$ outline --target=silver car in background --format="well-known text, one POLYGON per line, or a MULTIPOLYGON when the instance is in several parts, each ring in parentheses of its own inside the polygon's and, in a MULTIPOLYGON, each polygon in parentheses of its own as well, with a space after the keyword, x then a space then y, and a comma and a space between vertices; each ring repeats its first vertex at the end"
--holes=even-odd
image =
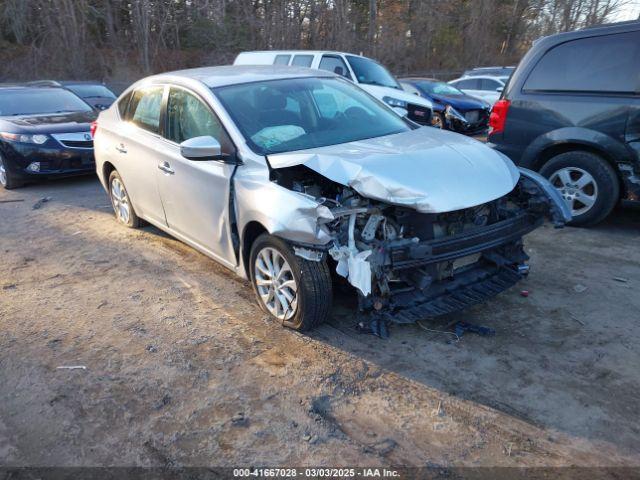
POLYGON ((513 285, 529 271, 521 237, 541 225, 546 216, 559 227, 570 218, 564 203, 548 182, 537 174, 514 166, 509 159, 476 141, 457 134, 420 126, 395 114, 388 106, 333 73, 287 67, 232 66, 197 69, 152 76, 133 85, 107 110, 101 113, 94 130, 97 173, 109 194, 119 222, 133 228, 145 220, 213 258, 252 282, 260 307, 287 326, 304 331, 324 321, 330 315, 333 283, 351 285, 359 300, 359 312, 373 321, 405 323, 458 310, 479 303, 513 285))

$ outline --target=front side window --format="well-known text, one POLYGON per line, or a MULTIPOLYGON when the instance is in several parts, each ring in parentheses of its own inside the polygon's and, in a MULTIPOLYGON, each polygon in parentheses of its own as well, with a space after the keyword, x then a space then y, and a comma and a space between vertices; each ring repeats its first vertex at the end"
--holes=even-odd
POLYGON ((314 148, 400 133, 412 129, 403 119, 355 85, 338 78, 297 78, 218 87, 213 90, 253 150, 263 155, 314 148))
POLYGON ((222 143, 223 131, 221 124, 207 105, 194 95, 187 91, 179 88, 170 88, 167 106, 167 123, 166 138, 177 143, 181 143, 192 138, 203 136, 210 136, 222 143))
POLYGON ((638 89, 640 78, 640 32, 627 33, 586 38, 563 43, 549 50, 533 69, 524 86, 524 91, 559 91, 632 93, 638 89))
POLYGON ((0 116, 67 113, 74 112, 89 112, 93 110, 89 105, 72 93, 66 90, 58 88, 52 88, 34 87, 32 88, 0 90, 0 116))
POLYGON ((349 62, 358 82, 362 84, 375 85, 399 89, 401 89, 396 80, 386 68, 374 61, 365 57, 347 56, 349 62))
POLYGON ((350 78, 350 74, 344 61, 340 57, 336 56, 328 55, 324 55, 321 60, 319 67, 320 71, 321 70, 329 71, 342 76, 346 78, 350 78))
POLYGON ((141 128, 154 133, 159 133, 161 107, 164 88, 163 86, 154 86, 139 89, 135 91, 131 99, 128 111, 128 119, 134 124, 141 128))

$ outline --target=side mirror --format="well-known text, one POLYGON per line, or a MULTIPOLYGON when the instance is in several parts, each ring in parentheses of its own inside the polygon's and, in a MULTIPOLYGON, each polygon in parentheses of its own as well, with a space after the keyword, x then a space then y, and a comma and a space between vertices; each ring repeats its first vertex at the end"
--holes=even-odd
POLYGON ((503 92, 504 88, 505 87, 498 87, 496 90, 496 92, 501 93, 503 92))
POLYGON ((234 164, 238 163, 235 159, 234 155, 223 154, 221 151, 221 146, 219 142, 211 136, 201 136, 186 140, 180 144, 180 149, 182 156, 190 160, 197 161, 207 161, 216 160, 234 164))

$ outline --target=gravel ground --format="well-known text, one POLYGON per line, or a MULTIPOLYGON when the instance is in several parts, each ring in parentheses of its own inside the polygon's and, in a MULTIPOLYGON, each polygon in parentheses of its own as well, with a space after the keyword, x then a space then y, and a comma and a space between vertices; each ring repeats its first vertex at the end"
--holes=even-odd
POLYGON ((640 466, 640 324, 640 251, 638 247, 639 211, 618 211, 603 225, 592 230, 542 228, 527 238, 533 272, 526 281, 490 302, 452 317, 422 324, 439 331, 456 318, 496 328, 496 337, 464 336, 458 341, 450 334, 433 333, 412 325, 392 328, 388 341, 355 332, 350 300, 338 298, 332 320, 307 336, 285 329, 263 315, 255 303, 249 285, 209 259, 151 227, 132 231, 115 224, 106 195, 94 177, 53 182, 0 194, 0 466, 214 466, 395 465, 466 466, 640 466), (43 197, 52 197, 37 210, 32 206, 43 197))

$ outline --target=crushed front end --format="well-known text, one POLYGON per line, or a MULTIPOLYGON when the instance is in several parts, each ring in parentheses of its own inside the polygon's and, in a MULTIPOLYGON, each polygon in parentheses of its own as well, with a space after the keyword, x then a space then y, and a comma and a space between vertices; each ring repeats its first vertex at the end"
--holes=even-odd
POLYGON ((422 213, 412 209, 367 199, 348 188, 326 182, 322 185, 311 174, 293 182, 293 189, 320 199, 325 210, 321 222, 333 238, 326 253, 336 262, 336 271, 358 290, 360 312, 395 323, 408 323, 457 311, 485 301, 512 286, 529 273, 528 257, 523 248, 523 236, 541 226, 547 217, 558 228, 571 219, 570 215, 556 191, 541 176, 522 169, 519 181, 510 193, 500 198, 471 208, 443 213, 422 213))

